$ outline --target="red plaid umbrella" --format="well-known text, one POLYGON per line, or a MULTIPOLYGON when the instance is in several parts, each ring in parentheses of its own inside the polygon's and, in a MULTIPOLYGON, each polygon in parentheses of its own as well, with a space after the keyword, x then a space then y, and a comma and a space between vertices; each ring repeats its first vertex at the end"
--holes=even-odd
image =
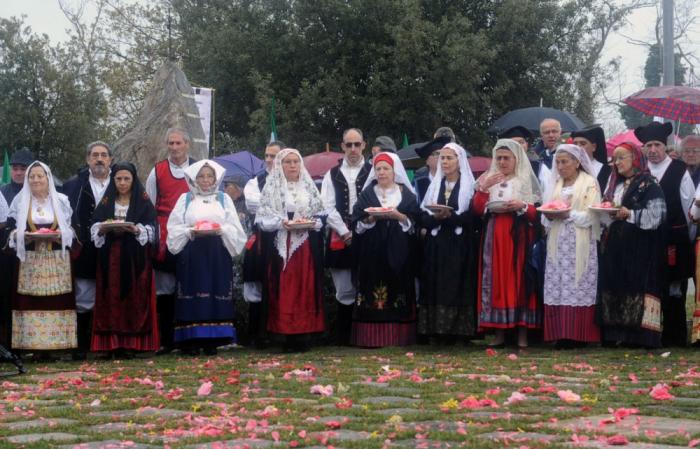
POLYGON ((655 116, 679 121, 684 123, 695 124, 700 123, 700 89, 683 86, 661 86, 647 88, 624 99, 623 102, 647 115, 655 116))

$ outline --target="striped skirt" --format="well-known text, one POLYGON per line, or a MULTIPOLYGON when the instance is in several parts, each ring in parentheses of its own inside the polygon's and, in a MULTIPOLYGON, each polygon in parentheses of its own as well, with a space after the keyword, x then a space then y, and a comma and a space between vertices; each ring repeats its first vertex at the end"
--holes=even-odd
POLYGON ((360 347, 375 348, 389 346, 407 346, 415 343, 416 339, 416 322, 403 323, 397 322, 384 323, 362 322, 353 322, 351 333, 351 345, 360 347))
POLYGON ((552 306, 544 304, 544 341, 571 340, 582 342, 599 342, 601 339, 600 330, 595 320, 595 306, 552 306))

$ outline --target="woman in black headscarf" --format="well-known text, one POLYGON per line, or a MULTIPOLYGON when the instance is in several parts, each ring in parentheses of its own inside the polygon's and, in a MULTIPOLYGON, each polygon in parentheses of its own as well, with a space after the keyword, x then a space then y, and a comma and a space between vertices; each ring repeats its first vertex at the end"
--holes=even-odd
POLYGON ((156 211, 138 178, 134 165, 127 162, 119 162, 112 167, 110 184, 94 213, 91 234, 98 252, 96 294, 91 350, 129 357, 135 351, 156 351, 159 346, 154 285, 149 252, 155 233, 156 211))

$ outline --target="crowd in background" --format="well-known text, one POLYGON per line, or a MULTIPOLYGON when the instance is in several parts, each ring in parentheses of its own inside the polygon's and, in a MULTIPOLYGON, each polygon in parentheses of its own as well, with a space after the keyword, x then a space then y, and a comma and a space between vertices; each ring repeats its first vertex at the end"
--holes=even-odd
POLYGON ((540 125, 541 140, 531 148, 533 134, 522 126, 503 131, 492 149, 491 166, 475 180, 468 155, 449 128, 438 128, 433 139, 416 151, 427 164, 411 181, 389 136, 376 137, 369 152, 363 131, 351 127, 342 134, 343 159, 316 185, 306 169, 300 152, 275 140, 265 147, 265 171, 252 179, 226 175, 225 169, 213 160, 194 161, 189 155, 190 137, 184 129, 172 128, 164 135, 169 157, 156 163, 142 185, 136 167, 128 161, 114 161, 109 143, 97 141, 86 146, 86 166, 58 189, 50 168, 24 149, 12 154, 12 182, 1 188, 0 213, 3 269, 0 274, 0 343, 45 362, 68 350, 79 361, 92 352, 107 358, 152 352, 214 355, 220 347, 238 342, 235 303, 239 289, 248 307, 247 341, 259 348, 280 341, 285 351, 304 351, 330 332, 335 344, 370 348, 419 343, 442 344, 466 343, 492 333, 491 347, 553 342, 558 349, 595 344, 652 348, 696 342, 700 328, 700 306, 692 316, 686 315, 687 282, 696 275, 695 222, 700 216, 699 164, 700 136, 687 136, 673 158, 666 147, 672 125, 653 122, 634 131, 642 146, 625 141, 608 158, 603 130, 595 125, 564 137, 558 121, 549 118, 540 125), (337 298, 336 312, 329 318, 323 292, 328 272, 337 298))

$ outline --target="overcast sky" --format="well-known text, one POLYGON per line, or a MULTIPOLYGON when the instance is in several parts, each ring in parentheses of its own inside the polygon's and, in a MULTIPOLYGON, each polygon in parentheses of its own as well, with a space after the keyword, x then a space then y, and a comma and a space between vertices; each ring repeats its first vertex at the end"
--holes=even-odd
MULTIPOLYGON (((607 98, 617 101, 641 89, 644 83, 643 68, 647 53, 647 48, 630 43, 628 37, 633 37, 641 40, 652 41, 654 34, 654 25, 657 13, 656 8, 651 7, 636 11, 630 16, 629 24, 609 39, 603 57, 604 62, 619 57, 621 61, 621 69, 618 78, 607 87, 607 98)), ((52 42, 60 42, 67 38, 66 28, 70 27, 58 5, 58 0, 0 0, 0 17, 5 17, 26 15, 26 22, 35 32, 47 34, 52 42)), ((604 105, 596 114, 597 121, 603 123, 608 135, 622 130, 624 127, 616 108, 604 105)), ((694 12, 698 19, 698 23, 689 39, 691 43, 684 46, 685 51, 700 57, 700 1, 696 1, 694 12)), ((79 0, 66 0, 76 5, 79 0)), ((544 99, 545 107, 548 100, 544 99)))

